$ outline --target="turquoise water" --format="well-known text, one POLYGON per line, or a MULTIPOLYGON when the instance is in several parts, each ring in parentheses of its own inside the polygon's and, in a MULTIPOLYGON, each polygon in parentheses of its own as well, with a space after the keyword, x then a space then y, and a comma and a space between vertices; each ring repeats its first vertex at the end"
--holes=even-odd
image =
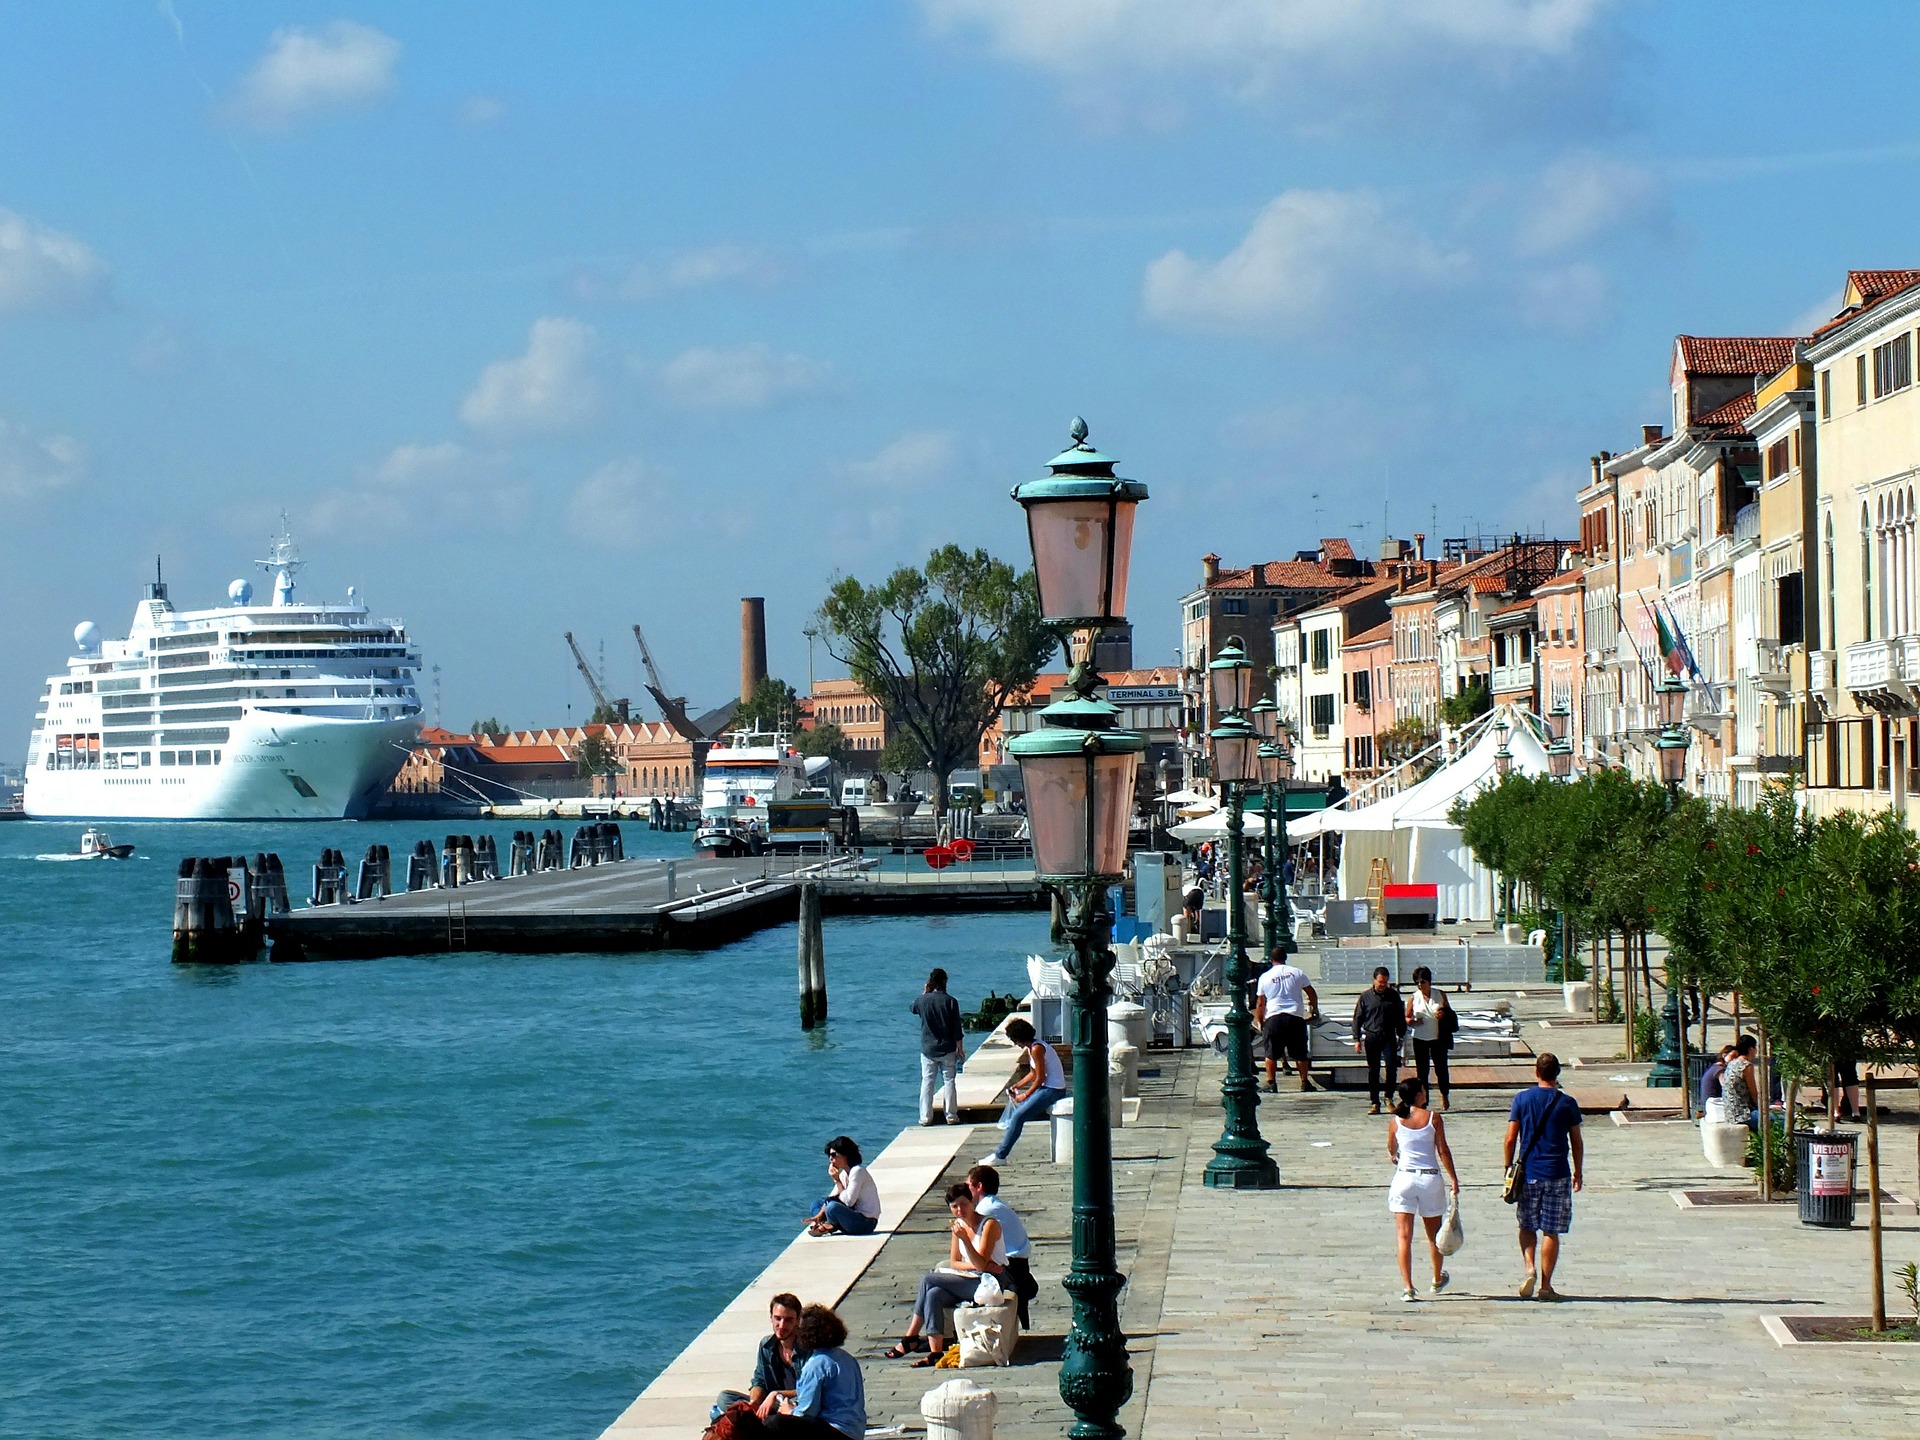
MULTIPOLYGON (((431 830, 425 825, 113 825, 112 838, 138 844, 134 861, 68 862, 34 857, 78 848, 78 824, 0 823, 0 1435, 594 1437, 791 1235, 822 1184, 821 1144, 842 1129, 875 1152, 916 1115, 917 1024, 906 1010, 932 964, 948 968, 961 1001, 1024 986, 1024 955, 1046 945, 1046 914, 827 921, 832 1021, 824 1037, 798 1031, 791 925, 716 952, 635 956, 451 956, 210 970, 168 964, 173 869, 180 855, 277 849, 296 887, 324 844, 356 854, 378 839, 400 857, 431 830)), ((629 854, 685 854, 688 837, 625 826, 629 854)), ((512 825, 493 826, 504 858, 512 825)))

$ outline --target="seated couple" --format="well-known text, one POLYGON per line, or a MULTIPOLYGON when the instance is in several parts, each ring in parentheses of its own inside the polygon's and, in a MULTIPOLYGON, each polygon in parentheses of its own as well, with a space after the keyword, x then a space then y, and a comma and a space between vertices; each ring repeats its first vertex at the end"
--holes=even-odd
POLYGON ((912 1364, 920 1368, 935 1366, 947 1349, 945 1315, 954 1306, 975 1301, 983 1281, 991 1277, 999 1288, 1016 1296, 1021 1326, 1028 1324, 1028 1301, 1038 1292, 1030 1269, 1030 1241, 1020 1216, 998 1196, 999 1175, 991 1166, 977 1165, 968 1172, 967 1180, 950 1185, 945 1197, 952 1218, 948 1265, 923 1275, 913 1315, 900 1341, 886 1352, 888 1359, 917 1355, 912 1364))
POLYGON ((815 1440, 862 1440, 866 1427, 864 1385, 858 1363, 844 1348, 848 1331, 831 1308, 817 1305, 803 1306, 796 1296, 785 1292, 773 1296, 769 1308, 771 1332, 760 1344, 749 1392, 723 1391, 712 1410, 715 1421, 730 1409, 749 1413, 773 1434, 815 1440))

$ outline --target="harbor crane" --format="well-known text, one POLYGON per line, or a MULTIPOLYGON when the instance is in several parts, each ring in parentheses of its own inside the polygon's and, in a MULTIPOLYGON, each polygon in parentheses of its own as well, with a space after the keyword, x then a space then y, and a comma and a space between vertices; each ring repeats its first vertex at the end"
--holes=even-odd
POLYGON ((611 698, 605 692, 576 642, 572 632, 565 632, 565 639, 577 666, 596 705, 597 714, 612 714, 618 723, 627 723, 630 718, 630 704, 627 698, 611 698))
POLYGON ((655 663, 641 627, 637 622, 632 627, 648 677, 647 689, 659 707, 666 722, 685 740, 699 741, 707 738, 686 714, 686 698, 671 696, 655 663))

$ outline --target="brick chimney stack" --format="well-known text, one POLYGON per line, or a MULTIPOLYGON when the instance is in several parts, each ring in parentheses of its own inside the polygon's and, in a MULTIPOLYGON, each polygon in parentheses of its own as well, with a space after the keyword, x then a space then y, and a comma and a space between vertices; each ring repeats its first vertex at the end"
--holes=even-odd
POLYGON ((741 601, 741 704, 748 702, 757 683, 768 677, 765 614, 765 601, 763 597, 743 597, 741 601))
POLYGON ((1642 424, 1642 445, 1651 445, 1660 442, 1663 438, 1663 427, 1658 424, 1642 424))
POLYGON ((1203 557, 1203 584, 1209 587, 1215 584, 1218 579, 1220 564, 1220 557, 1216 554, 1210 553, 1203 557))

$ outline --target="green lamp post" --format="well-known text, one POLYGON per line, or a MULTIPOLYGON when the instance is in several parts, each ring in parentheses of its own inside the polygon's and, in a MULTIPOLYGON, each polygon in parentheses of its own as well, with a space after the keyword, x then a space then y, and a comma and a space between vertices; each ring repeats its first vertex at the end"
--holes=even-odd
POLYGON ((1209 735, 1214 775, 1221 786, 1227 813, 1228 868, 1227 1073, 1221 1089, 1226 1124, 1202 1179, 1213 1188, 1270 1189, 1279 1186, 1279 1172, 1257 1123, 1258 1098, 1252 1058, 1252 1019, 1247 1003, 1248 968, 1244 915, 1244 813, 1241 799, 1247 786, 1259 780, 1259 733, 1246 717, 1251 670, 1238 639, 1230 639, 1207 669, 1212 712, 1221 718, 1209 735))
MULTIPOLYGON (((1687 1072, 1700 1066, 1689 1066, 1685 1051, 1682 987, 1677 984, 1669 955, 1665 1003, 1662 1010, 1662 1044, 1650 1070, 1647 1083, 1650 1088, 1682 1088, 1686 1118, 1691 1118, 1692 1089, 1687 1072)), ((1654 742, 1661 778, 1668 790, 1670 808, 1678 803, 1690 741, 1683 719, 1686 684, 1676 676, 1670 676, 1656 687, 1662 728, 1654 742)))
POLYGON ((1278 731, 1279 709, 1270 696, 1265 695, 1250 708, 1249 718, 1261 740, 1257 754, 1258 780, 1261 785, 1264 825, 1261 843, 1262 875, 1263 952, 1269 952, 1277 942, 1278 932, 1276 905, 1276 849, 1273 817, 1275 801, 1274 787, 1279 775, 1279 762, 1273 747, 1278 731))
POLYGON ((1124 878, 1137 766, 1147 744, 1144 736, 1118 729, 1119 710, 1094 694, 1102 681, 1092 665, 1093 640, 1103 628, 1123 620, 1135 506, 1148 496, 1145 485, 1113 475, 1116 461, 1089 446, 1085 420, 1073 419, 1073 446, 1050 462, 1048 476, 1016 488, 1012 495, 1026 510, 1043 617, 1077 653, 1067 681, 1072 694, 1041 711, 1041 725, 1008 746, 1021 769, 1038 880, 1059 888, 1066 901, 1066 934, 1074 951, 1066 966, 1074 982, 1073 1087, 1073 1261, 1064 1282, 1074 1314, 1060 1370, 1059 1391, 1078 1418, 1068 1433, 1078 1440, 1119 1440, 1126 1433, 1116 1420, 1134 1388, 1125 1336, 1119 1325, 1118 1298, 1127 1281, 1118 1271, 1109 1108, 1107 1015, 1115 966, 1107 892, 1124 878))

